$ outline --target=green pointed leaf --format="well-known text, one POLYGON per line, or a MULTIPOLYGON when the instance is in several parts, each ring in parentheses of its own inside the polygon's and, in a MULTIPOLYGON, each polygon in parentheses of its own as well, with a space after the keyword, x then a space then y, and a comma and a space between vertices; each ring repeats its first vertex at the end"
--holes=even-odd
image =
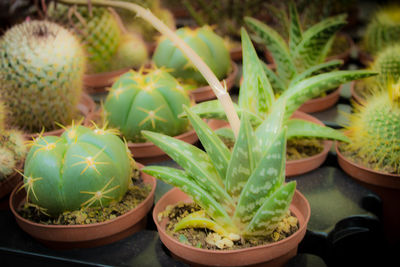
POLYGON ((345 142, 350 142, 349 138, 339 131, 329 127, 324 126, 308 121, 297 119, 290 119, 287 123, 288 130, 287 139, 294 137, 313 137, 327 139, 337 140, 345 142))
POLYGON ((239 196, 248 179, 252 173, 255 168, 257 162, 261 152, 260 147, 254 143, 255 137, 252 126, 249 121, 245 113, 244 112, 241 118, 241 123, 239 132, 238 137, 233 149, 231 159, 228 166, 227 175, 225 182, 226 189, 235 201, 239 196))
POLYGON ((248 26, 262 39, 268 50, 272 55, 277 66, 277 72, 279 77, 286 82, 290 80, 296 73, 296 69, 291 57, 290 56, 288 48, 285 41, 275 30, 258 20, 250 17, 245 17, 245 21, 248 26))
POLYGON ((303 72, 295 76, 292 80, 289 87, 291 87, 298 82, 307 78, 318 75, 324 73, 330 72, 334 70, 336 70, 343 64, 343 60, 333 60, 326 62, 313 66, 309 68, 303 72))
POLYGON ((240 107, 250 111, 259 116, 268 112, 269 107, 271 106, 274 100, 274 93, 265 73, 255 50, 247 33, 243 27, 241 30, 243 61, 243 81, 240 87, 239 98, 238 102, 240 107))
POLYGON ((251 175, 241 193, 234 216, 234 223, 245 226, 252 220, 258 209, 262 206, 265 201, 275 190, 281 186, 284 181, 285 175, 286 149, 286 129, 284 129, 274 140, 257 166, 251 175))
POLYGON ((282 93, 286 88, 286 87, 283 81, 278 77, 274 71, 270 69, 266 63, 262 62, 263 69, 268 79, 269 80, 274 92, 277 93, 282 93))
POLYGON ((293 113, 296 110, 305 102, 310 99, 321 95, 321 93, 353 80, 357 80, 365 78, 370 77, 378 73, 372 71, 366 70, 355 70, 353 71, 337 71, 325 73, 308 78, 299 82, 288 88, 279 98, 286 98, 286 108, 285 119, 289 118, 293 113))
POLYGON ((192 145, 172 137, 157 133, 148 131, 142 131, 143 135, 161 149, 183 168, 190 176, 195 178, 196 183, 212 195, 216 200, 222 204, 227 211, 232 208, 233 202, 231 198, 224 189, 222 180, 208 155, 202 150, 192 145))
POLYGON ((245 230, 245 235, 264 236, 272 232, 276 228, 278 223, 282 220, 290 206, 296 187, 296 182, 292 181, 283 186, 269 197, 263 204, 259 209, 248 226, 245 230))
POLYGON ((143 172, 153 176, 169 184, 179 188, 188 195, 202 208, 206 211, 208 215, 225 227, 233 228, 233 223, 230 217, 224 209, 219 202, 214 199, 211 194, 210 194, 198 185, 185 171, 173 168, 162 166, 146 166, 140 170, 143 172))
POLYGON ((303 39, 296 48, 292 56, 297 70, 299 71, 303 71, 314 65, 319 63, 320 56, 331 37, 344 25, 346 24, 346 17, 342 15, 328 18, 314 25, 308 29, 303 33, 303 39))
MULTIPOLYGON (((231 144, 231 147, 233 147, 236 140, 232 129, 231 128, 223 127, 224 128, 220 128, 214 131, 218 136, 225 144, 231 144)), ((230 147, 229 145, 227 146, 230 147)))
POLYGON ((295 3, 292 1, 290 1, 288 6, 289 8, 290 19, 289 38, 289 48, 291 53, 293 53, 298 44, 301 42, 302 38, 302 32, 301 28, 300 21, 295 3))
POLYGON ((201 118, 194 113, 186 106, 183 107, 185 111, 203 146, 214 165, 220 176, 224 181, 225 179, 226 173, 231 156, 230 151, 222 141, 210 128, 201 118))

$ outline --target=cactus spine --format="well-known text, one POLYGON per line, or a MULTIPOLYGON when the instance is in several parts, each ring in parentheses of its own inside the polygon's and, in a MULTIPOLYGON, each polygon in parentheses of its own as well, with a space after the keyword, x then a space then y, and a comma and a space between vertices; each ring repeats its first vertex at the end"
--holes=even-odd
POLYGON ((39 137, 34 141, 25 161, 24 184, 23 186, 27 192, 27 201, 37 205, 51 215, 57 215, 65 211, 71 211, 90 206, 104 206, 113 201, 120 201, 126 192, 131 178, 133 162, 126 145, 111 131, 97 128, 93 130, 82 126, 75 126, 69 128, 59 137, 53 136, 39 137))
POLYGON ((373 64, 372 69, 380 73, 376 78, 377 82, 381 84, 385 87, 387 87, 388 83, 392 82, 396 82, 400 77, 400 43, 396 45, 389 46, 385 49, 377 54, 377 56, 373 64))
POLYGON ((76 114, 76 107, 81 96, 83 76, 85 69, 83 51, 77 39, 68 31, 54 23, 43 21, 31 21, 17 25, 8 30, 0 41, 0 99, 6 107, 8 113, 9 123, 13 126, 29 131, 40 131, 43 127, 49 130, 55 128, 55 122, 69 124, 76 114))
POLYGON ((107 98, 104 106, 107 114, 107 118, 111 126, 118 127, 126 139, 135 142, 142 142, 144 139, 139 131, 144 130, 150 130, 164 133, 168 135, 173 136, 180 134, 186 130, 188 126, 188 119, 182 119, 177 116, 183 112, 182 104, 190 106, 190 100, 188 94, 183 87, 172 76, 162 69, 153 69, 147 70, 145 74, 143 69, 137 72, 133 70, 121 76, 113 85, 107 98))

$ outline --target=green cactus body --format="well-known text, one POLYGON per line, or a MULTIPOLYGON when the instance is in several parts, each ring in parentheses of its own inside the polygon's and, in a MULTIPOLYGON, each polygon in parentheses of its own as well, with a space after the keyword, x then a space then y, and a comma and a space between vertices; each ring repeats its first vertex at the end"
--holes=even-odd
POLYGON ((383 8, 376 13, 371 21, 367 26, 363 41, 364 49, 368 52, 373 54, 377 53, 389 45, 395 44, 400 42, 400 6, 398 5, 386 6, 388 7, 383 8))
POLYGON ((397 93, 392 94, 395 90, 389 93, 380 91, 376 94, 369 97, 363 105, 356 105, 355 113, 350 115, 349 125, 346 129, 351 142, 343 146, 344 150, 350 152, 363 162, 364 166, 372 166, 373 169, 386 171, 400 175, 400 107, 398 99, 399 95, 399 84, 393 86, 397 88, 397 93))
POLYGON ((116 70, 126 68, 128 67, 133 68, 140 68, 148 59, 148 54, 147 47, 143 40, 139 35, 127 33, 127 34, 122 35, 120 44, 115 54, 111 63, 111 68, 116 70))
POLYGON ((372 66, 372 69, 380 73, 377 77, 375 77, 376 81, 381 84, 385 87, 391 82, 396 82, 400 77, 400 42, 398 45, 390 46, 385 49, 379 53, 378 53, 376 58, 372 66))
MULTIPOLYGON (((226 77, 230 69, 230 57, 229 52, 222 38, 214 33, 208 25, 194 30, 187 27, 181 28, 176 31, 179 37, 183 40, 199 55, 215 74, 217 78, 221 80, 226 77)), ((199 84, 203 84, 207 83, 198 70, 191 64, 180 50, 168 39, 164 38, 160 42, 157 47, 153 56, 153 60, 158 67, 162 66, 172 70, 172 75, 183 80, 199 84)))
POLYGON ((140 71, 139 72, 131 71, 121 76, 113 85, 109 93, 104 106, 107 114, 107 118, 111 126, 119 128, 126 139, 135 142, 143 142, 144 140, 140 132, 142 130, 151 130, 157 132, 161 132, 171 136, 179 135, 186 130, 188 126, 188 119, 182 119, 177 116, 183 112, 183 105, 190 105, 190 100, 188 94, 175 78, 162 69, 154 69, 145 74, 140 71))
POLYGON ((71 19, 68 18, 69 6, 58 4, 55 6, 50 6, 49 14, 50 18, 61 24, 65 25, 75 32, 84 45, 88 60, 88 73, 96 73, 108 71, 110 70, 110 63, 113 56, 116 52, 121 42, 121 32, 116 19, 112 13, 107 8, 92 8, 92 15, 90 15, 87 7, 79 7, 73 8, 71 19))
POLYGON ((119 137, 110 132, 100 129, 93 130, 82 126, 72 126, 65 131, 61 137, 52 136, 40 137, 34 142, 26 158, 24 170, 24 186, 27 192, 28 200, 42 208, 49 214, 56 215, 66 211, 73 211, 82 207, 106 205, 112 201, 120 201, 127 190, 130 181, 132 160, 126 146, 119 137))
POLYGON ((68 31, 54 23, 42 21, 30 21, 15 26, 6 32, 0 41, 0 99, 6 107, 10 125, 29 131, 41 131, 44 126, 47 130, 55 128, 55 122, 63 124, 69 124, 76 114, 76 107, 80 99, 83 83, 83 76, 85 69, 84 53, 77 39, 68 31))

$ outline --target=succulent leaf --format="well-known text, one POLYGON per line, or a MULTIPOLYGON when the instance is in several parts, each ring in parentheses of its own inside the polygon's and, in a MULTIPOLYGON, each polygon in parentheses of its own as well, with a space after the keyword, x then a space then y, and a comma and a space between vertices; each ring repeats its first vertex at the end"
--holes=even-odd
POLYGON ((289 119, 286 125, 288 128, 287 139, 294 137, 312 137, 337 140, 345 142, 350 142, 349 138, 342 133, 334 129, 313 123, 308 121, 297 119, 289 119))
POLYGON ((289 38, 289 47, 291 54, 292 54, 299 43, 301 42, 302 38, 302 33, 299 16, 297 10, 295 3, 292 1, 290 1, 288 6, 289 8, 290 19, 289 38))
POLYGON ((315 65, 309 68, 303 72, 295 76, 291 81, 289 87, 290 87, 297 83, 298 82, 310 77, 320 74, 328 72, 330 72, 337 69, 343 64, 343 60, 333 60, 326 62, 315 65))
MULTIPOLYGON (((268 65, 261 61, 260 61, 263 67, 265 73, 275 93, 282 93, 286 88, 285 82, 272 70, 268 67, 268 65)), ((297 76, 298 75, 294 76, 297 77, 297 76)))

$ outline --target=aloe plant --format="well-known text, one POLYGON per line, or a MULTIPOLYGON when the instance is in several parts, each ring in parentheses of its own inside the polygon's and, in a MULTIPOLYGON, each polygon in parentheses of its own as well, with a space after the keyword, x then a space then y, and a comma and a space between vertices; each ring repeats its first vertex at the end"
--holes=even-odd
POLYGON ((289 25, 289 37, 288 41, 274 29, 258 20, 250 17, 246 17, 245 21, 247 25, 255 34, 254 39, 264 44, 272 56, 276 65, 276 73, 265 66, 265 71, 272 84, 274 91, 280 93, 287 89, 287 86, 298 82, 313 75, 330 71, 339 67, 343 62, 339 60, 324 62, 329 52, 335 36, 338 30, 347 23, 346 19, 346 15, 339 15, 327 18, 307 29, 303 30, 301 25, 296 7, 291 1, 288 7, 290 16, 289 25))
MULTIPOLYGON (((263 70, 263 64, 258 58, 256 52, 246 31, 242 28, 243 69, 243 82, 240 88, 239 93, 238 105, 235 106, 239 114, 246 113, 253 126, 257 127, 267 118, 272 116, 272 110, 281 103, 286 102, 286 107, 283 119, 284 123, 287 127, 287 134, 288 138, 297 137, 315 137, 319 138, 340 140, 346 142, 349 140, 345 135, 331 128, 323 126, 310 122, 298 119, 289 119, 294 112, 306 101, 333 87, 352 80, 357 80, 377 74, 375 72, 366 70, 346 71, 336 71, 315 75, 314 72, 317 68, 312 68, 302 75, 302 78, 286 87, 284 91, 279 97, 275 98, 272 87, 272 83, 263 70)), ((213 100, 200 103, 192 107, 192 111, 203 118, 226 119, 224 112, 218 101, 213 100)), ((328 62, 325 66, 329 66, 328 62)))

